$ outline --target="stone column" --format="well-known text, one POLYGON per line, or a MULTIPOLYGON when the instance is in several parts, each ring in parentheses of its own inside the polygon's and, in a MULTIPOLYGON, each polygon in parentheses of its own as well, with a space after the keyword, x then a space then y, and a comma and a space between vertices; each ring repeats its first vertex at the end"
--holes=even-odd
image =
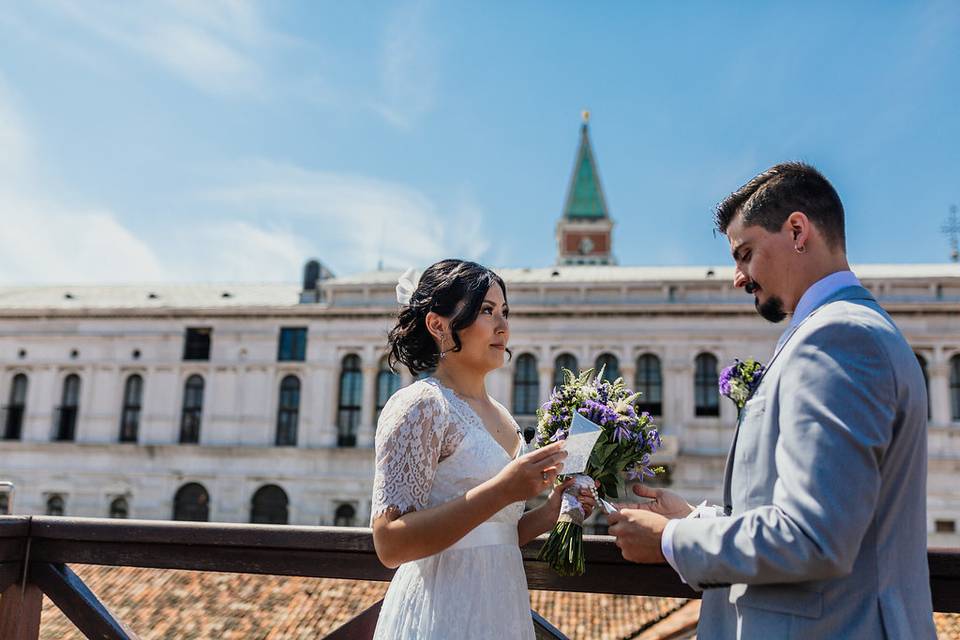
POLYGON ((949 384, 950 364, 940 348, 935 351, 933 362, 929 364, 927 372, 929 377, 928 390, 931 413, 930 424, 937 426, 946 426, 952 421, 952 410, 949 384))
MULTIPOLYGON (((235 436, 238 443, 243 446, 272 446, 275 441, 275 432, 276 424, 275 413, 270 411, 271 407, 276 405, 279 394, 279 384, 266 365, 246 365, 238 375, 235 383, 242 391, 238 401, 240 408, 237 420, 240 427, 235 436)), ((298 432, 298 441, 303 437, 298 432)))
POLYGON ((139 442, 143 444, 170 444, 178 441, 182 403, 182 398, 178 373, 175 367, 164 365, 148 368, 148 376, 145 380, 142 421, 139 442))
POLYGON ((665 433, 682 437, 684 424, 693 418, 693 364, 688 358, 686 353, 666 355, 662 363, 663 387, 662 405, 663 409, 662 423, 665 433))
POLYGON ((550 364, 545 363, 541 360, 538 367, 539 387, 539 404, 546 402, 553 388, 553 368, 550 364))
POLYGON ((623 378, 624 382, 628 388, 633 389, 636 381, 636 364, 635 360, 627 359, 622 359, 620 365, 620 376, 623 378))
POLYGON ((59 379, 55 368, 48 365, 40 365, 26 372, 28 378, 27 399, 23 425, 22 440, 28 442, 47 442, 51 440, 53 427, 53 407, 59 404, 62 390, 57 387, 59 379))
POLYGON ((339 367, 328 359, 324 359, 314 369, 311 382, 312 391, 311 396, 311 426, 309 439, 304 442, 308 446, 333 447, 337 445, 337 428, 336 424, 339 387, 339 367))
POLYGON ((86 396, 88 400, 83 441, 104 443, 115 442, 119 439, 119 417, 121 413, 123 390, 127 374, 118 377, 118 370, 110 365, 97 364, 89 367, 89 378, 83 381, 90 386, 90 393, 86 396))
POLYGON ((357 447, 372 447, 374 443, 375 426, 374 422, 376 395, 376 380, 379 369, 376 365, 367 364, 362 367, 362 398, 360 423, 358 427, 357 442, 357 447))

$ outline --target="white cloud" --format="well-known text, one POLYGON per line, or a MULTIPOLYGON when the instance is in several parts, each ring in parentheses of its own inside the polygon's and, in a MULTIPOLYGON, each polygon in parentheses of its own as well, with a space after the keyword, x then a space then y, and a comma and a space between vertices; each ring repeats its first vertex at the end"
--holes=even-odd
POLYGON ((275 34, 266 28, 252 0, 206 0, 199 2, 180 0, 166 0, 148 3, 92 3, 75 0, 57 0, 48 7, 107 41, 140 54, 204 91, 251 93, 259 90, 264 80, 258 59, 265 50, 279 42, 292 42, 292 39, 275 34))
POLYGON ((436 102, 437 88, 437 69, 434 61, 437 55, 425 22, 426 4, 421 0, 415 0, 394 10, 386 25, 380 67, 382 98, 374 103, 374 109, 387 120, 398 127, 407 128, 431 110, 436 102))
POLYGON ((0 261, 0 281, 13 284, 48 282, 90 282, 163 280, 166 273, 150 247, 127 229, 109 211, 74 209, 17 194, 7 188, 0 187, 0 261))
POLYGON ((464 194, 457 195, 450 206, 440 207, 424 193, 402 184, 356 175, 308 170, 295 166, 256 160, 239 167, 225 179, 225 187, 203 194, 206 203, 213 201, 220 205, 219 218, 165 229, 152 243, 124 224, 123 217, 103 206, 88 206, 36 195, 57 191, 44 183, 33 161, 32 135, 0 82, 0 142, 5 150, 0 167, 0 281, 7 283, 60 282, 205 281, 295 281, 305 259, 317 256, 340 274, 374 269, 379 262, 389 267, 424 266, 442 257, 457 256, 481 260, 492 247, 483 229, 484 213, 464 194))
POLYGON ((163 271, 150 248, 122 225, 111 212, 102 209, 76 207, 33 195, 53 190, 43 188, 37 165, 33 140, 28 124, 15 107, 16 98, 6 87, 4 80, 0 77, 0 214, 0 280, 8 283, 64 281, 75 282, 92 282, 118 279, 162 279, 163 271))
POLYGON ((239 51, 226 43, 197 29, 182 25, 163 25, 144 33, 138 47, 175 73, 180 75, 198 87, 203 88, 215 87, 223 91, 253 91, 259 82, 259 69, 239 51))
POLYGON ((14 97, 0 77, 0 185, 17 183, 28 171, 33 164, 34 151, 25 126, 14 107, 14 97))
POLYGON ((337 272, 347 273, 373 269, 379 261, 388 266, 399 267, 428 264, 439 258, 453 256, 481 259, 491 246, 483 230, 483 215, 479 208, 464 197, 446 212, 424 194, 401 184, 354 175, 305 170, 299 167, 266 162, 254 162, 240 169, 228 186, 206 193, 208 198, 243 214, 275 217, 296 217, 301 237, 309 238, 321 259, 337 272))
POLYGON ((195 280, 241 282, 261 282, 296 281, 306 259, 312 256, 311 244, 288 230, 259 227, 244 221, 228 220, 220 222, 201 223, 197 228, 181 233, 176 246, 169 257, 175 279, 182 281, 195 280))

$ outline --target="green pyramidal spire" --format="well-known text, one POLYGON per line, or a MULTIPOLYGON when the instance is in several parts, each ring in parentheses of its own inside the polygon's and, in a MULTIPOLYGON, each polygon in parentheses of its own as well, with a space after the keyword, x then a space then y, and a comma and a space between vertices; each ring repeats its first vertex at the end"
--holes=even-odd
POLYGON ((564 218, 570 220, 591 220, 608 218, 608 213, 589 136, 588 126, 589 114, 584 112, 584 121, 581 127, 581 137, 578 151, 563 213, 564 218))

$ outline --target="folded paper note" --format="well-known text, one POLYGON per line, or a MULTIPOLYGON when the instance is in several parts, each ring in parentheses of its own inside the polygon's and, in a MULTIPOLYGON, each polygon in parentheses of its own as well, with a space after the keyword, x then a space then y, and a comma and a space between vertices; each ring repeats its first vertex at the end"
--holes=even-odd
POLYGON ((566 440, 565 450, 568 456, 564 461, 563 474, 583 473, 586 469, 593 448, 602 431, 601 427, 592 422, 579 413, 574 414, 569 434, 566 440))

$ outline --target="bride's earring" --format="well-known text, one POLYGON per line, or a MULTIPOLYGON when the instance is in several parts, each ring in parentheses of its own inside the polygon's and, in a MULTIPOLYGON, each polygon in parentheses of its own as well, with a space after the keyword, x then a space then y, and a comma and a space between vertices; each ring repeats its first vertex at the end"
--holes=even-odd
POLYGON ((445 339, 445 334, 441 333, 440 336, 439 351, 439 355, 440 359, 444 359, 446 354, 443 348, 444 343, 445 339))

